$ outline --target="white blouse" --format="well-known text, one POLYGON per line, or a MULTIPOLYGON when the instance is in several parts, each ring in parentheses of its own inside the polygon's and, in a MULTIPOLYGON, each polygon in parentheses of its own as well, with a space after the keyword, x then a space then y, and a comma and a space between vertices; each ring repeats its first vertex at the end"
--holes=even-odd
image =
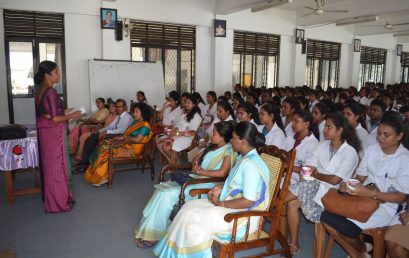
MULTIPOLYGON (((306 164, 306 160, 313 155, 314 150, 316 149, 319 143, 315 136, 311 132, 311 135, 304 138, 299 145, 295 148, 296 150, 296 157, 294 165, 297 166, 302 166, 306 164)), ((286 148, 285 148, 287 151, 292 150, 295 142, 294 136, 290 137, 291 136, 287 136, 286 139, 286 148)), ((297 173, 293 173, 291 179, 291 184, 297 183, 299 180, 299 174, 297 173)))
MULTIPOLYGON (((409 162, 409 151, 401 144, 394 154, 388 155, 384 154, 379 144, 375 144, 368 147, 365 151, 363 159, 361 161, 356 173, 358 175, 367 177, 364 184, 373 183, 378 187, 381 192, 394 192, 398 191, 402 193, 409 194, 409 170, 407 169, 409 162)), ((375 227, 381 227, 390 225, 397 211, 398 205, 397 203, 384 202, 386 203, 381 203, 379 207, 366 223, 362 223, 351 219, 352 223, 353 222, 363 229, 375 227)))
MULTIPOLYGON (((281 149, 285 149, 286 143, 286 138, 284 133, 281 128, 278 127, 277 123, 274 123, 273 127, 272 128, 265 136, 266 139, 265 144, 268 145, 273 145, 281 149)), ((265 127, 264 125, 260 125, 259 127, 258 125, 258 131, 261 133, 263 133, 263 128, 265 127)))
POLYGON ((212 122, 213 120, 217 118, 217 104, 216 102, 210 110, 210 104, 205 105, 205 113, 202 114, 203 119, 203 123, 206 124, 212 122))
POLYGON ((326 122, 324 119, 319 125, 318 127, 319 135, 319 140, 320 142, 325 141, 324 132, 324 130, 326 122))
POLYGON ((175 108, 172 112, 171 107, 168 107, 164 110, 162 123, 163 123, 164 126, 175 125, 177 125, 182 114, 182 111, 180 107, 178 106, 179 107, 175 108))
POLYGON ((357 135, 357 136, 361 143, 361 148, 359 152, 359 157, 362 158, 364 154, 365 148, 366 150, 368 143, 367 145, 368 132, 364 129, 360 123, 357 123, 359 124, 355 127, 355 131, 357 135))
MULTIPOLYGON (((338 177, 345 181, 349 180, 353 174, 355 169, 358 165, 359 159, 358 155, 354 148, 345 141, 341 146, 330 160, 330 140, 326 140, 319 143, 312 155, 308 157, 305 163, 309 166, 315 167, 319 173, 329 175, 334 175, 338 177)), ((319 189, 314 199, 315 202, 322 206, 321 198, 329 189, 334 188, 338 188, 338 184, 337 186, 321 181, 319 189)))
MULTIPOLYGON (((208 135, 212 134, 213 130, 215 124, 221 121, 217 116, 213 121, 211 125, 211 126, 208 127, 206 131, 206 132, 208 135)), ((228 115, 230 116, 226 119, 222 121, 233 121, 233 119, 231 115, 228 115)))
MULTIPOLYGON (((181 117, 178 124, 176 126, 180 132, 188 131, 192 130, 193 131, 197 131, 200 125, 202 120, 201 116, 197 113, 195 113, 192 119, 188 122, 186 119, 186 113, 181 116, 181 117)), ((176 136, 174 140, 172 147, 172 150, 179 152, 191 146, 192 142, 193 136, 176 136)))

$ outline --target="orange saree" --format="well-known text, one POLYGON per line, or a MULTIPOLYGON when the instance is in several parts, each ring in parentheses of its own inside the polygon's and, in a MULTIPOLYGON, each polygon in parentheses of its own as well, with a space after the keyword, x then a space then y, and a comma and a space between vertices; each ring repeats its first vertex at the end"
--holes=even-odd
MULTIPOLYGON (((144 145, 151 140, 153 134, 151 126, 148 122, 142 121, 144 122, 136 122, 127 128, 128 129, 124 132, 124 136, 130 136, 135 137, 138 135, 143 135, 143 140, 139 143, 125 143, 114 147, 112 151, 114 157, 136 157, 142 154, 144 150, 144 145)), ((84 177, 85 181, 91 184, 96 184, 108 178, 108 161, 110 152, 110 148, 113 142, 113 139, 109 139, 105 140, 99 144, 94 152, 91 156, 91 163, 87 169, 84 177)))

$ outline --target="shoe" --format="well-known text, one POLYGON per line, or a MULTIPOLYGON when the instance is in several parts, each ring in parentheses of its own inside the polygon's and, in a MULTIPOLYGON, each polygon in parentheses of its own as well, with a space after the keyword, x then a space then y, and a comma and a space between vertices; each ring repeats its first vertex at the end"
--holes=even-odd
POLYGON ((101 182, 94 184, 91 185, 94 187, 99 187, 103 186, 103 185, 108 183, 108 180, 107 179, 103 179, 101 182))

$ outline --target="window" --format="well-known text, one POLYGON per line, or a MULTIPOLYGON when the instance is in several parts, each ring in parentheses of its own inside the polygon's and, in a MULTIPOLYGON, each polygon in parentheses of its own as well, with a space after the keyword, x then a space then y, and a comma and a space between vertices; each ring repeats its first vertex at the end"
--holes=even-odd
POLYGON ((278 71, 279 53, 280 37, 275 35, 244 32, 235 31, 234 36, 233 72, 233 83, 239 83, 244 86, 267 87, 276 87, 278 83, 278 71))
POLYGON ((358 89, 365 85, 365 82, 383 83, 384 79, 385 68, 386 56, 387 53, 385 49, 381 49, 362 46, 361 50, 360 65, 359 80, 358 89))
POLYGON ((409 83, 409 52, 402 52, 401 59, 401 82, 405 83, 409 83))
POLYGON ((60 82, 55 88, 66 104, 66 90, 64 44, 64 14, 21 11, 9 10, 4 10, 4 29, 5 39, 6 61, 8 80, 8 86, 10 122, 14 123, 13 99, 18 98, 34 98, 34 75, 37 71, 37 67, 41 61, 48 60, 56 62, 60 69, 61 77, 60 82))
POLYGON ((307 40, 307 50, 306 71, 305 84, 310 87, 314 88, 319 84, 325 91, 329 86, 334 87, 338 87, 339 68, 339 64, 340 52, 341 44, 339 43, 320 41, 312 40, 307 40))
POLYGON ((195 88, 195 35, 196 31, 195 27, 189 26, 183 26, 171 24, 151 23, 140 22, 132 20, 131 41, 132 61, 139 61, 163 63, 165 85, 166 93, 174 90, 181 92, 193 92, 195 88))

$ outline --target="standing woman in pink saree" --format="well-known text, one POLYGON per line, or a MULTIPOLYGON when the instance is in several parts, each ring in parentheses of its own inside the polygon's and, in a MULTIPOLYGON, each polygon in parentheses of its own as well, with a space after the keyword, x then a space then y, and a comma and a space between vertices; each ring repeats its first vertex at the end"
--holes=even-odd
POLYGON ((67 120, 74 118, 79 118, 81 114, 79 111, 68 114, 71 110, 64 110, 63 103, 53 86, 60 81, 60 74, 59 69, 56 63, 49 61, 42 61, 39 66, 38 71, 33 80, 37 86, 35 98, 36 108, 36 121, 38 133, 38 139, 40 159, 40 163, 43 185, 43 192, 45 208, 45 212, 63 212, 72 210, 72 183, 70 163, 68 153, 67 128, 67 120))

